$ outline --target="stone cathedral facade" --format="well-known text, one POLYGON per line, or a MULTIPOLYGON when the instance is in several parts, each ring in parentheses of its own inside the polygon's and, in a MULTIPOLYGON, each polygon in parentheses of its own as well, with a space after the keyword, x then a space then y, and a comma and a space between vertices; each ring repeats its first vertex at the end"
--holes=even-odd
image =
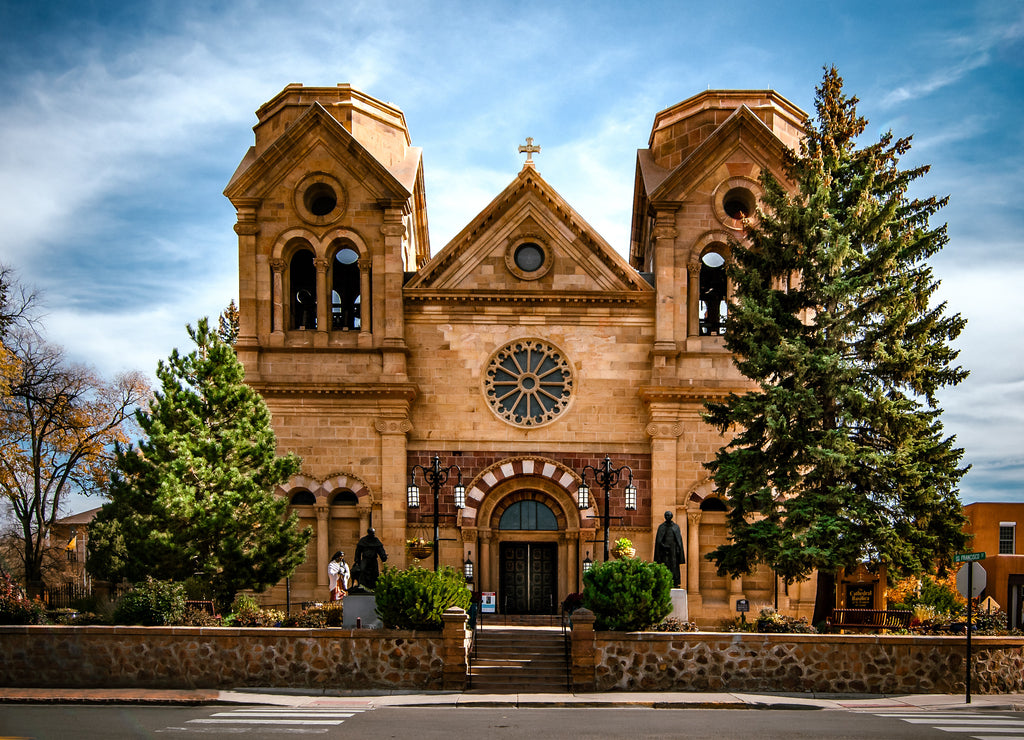
MULTIPOLYGON (((604 533, 633 540, 638 556, 652 560, 654 531, 670 510, 682 531, 687 560, 681 575, 691 619, 705 625, 736 616, 735 601, 746 598, 753 610, 776 601, 788 613, 811 616, 814 581, 784 587, 769 570, 734 580, 719 576, 704 555, 726 538, 725 509, 703 467, 725 440, 700 420, 704 402, 745 387, 723 343, 730 238, 742 238, 742 218, 753 215, 763 167, 780 176, 784 147, 797 147, 804 113, 774 91, 708 90, 656 114, 647 147, 638 150, 630 245, 611 245, 539 174, 529 145, 524 168, 451 242, 432 254, 429 243, 424 164, 400 110, 346 85, 310 88, 293 83, 258 110, 254 141, 224 192, 237 210, 240 328, 237 349, 249 383, 267 399, 281 449, 303 457, 303 472, 279 491, 314 533, 307 559, 288 582, 292 602, 327 598, 327 558, 342 549, 351 561, 357 540, 372 525, 386 546, 392 566, 411 563, 407 539, 434 539, 434 497, 421 468, 456 466, 438 493, 439 562, 462 569, 472 563, 475 590, 494 593, 499 613, 554 613, 567 594, 580 590, 583 563, 604 558, 604 533), (623 474, 607 496, 592 474, 606 460, 623 474), (577 491, 585 469, 590 501, 581 510, 577 491), (420 506, 409 506, 408 489, 414 469, 420 506), (636 505, 626 508, 625 488, 631 475, 636 505), (465 506, 455 506, 459 471, 465 491, 465 506)), ((284 603, 284 583, 263 596, 266 603, 284 603)))

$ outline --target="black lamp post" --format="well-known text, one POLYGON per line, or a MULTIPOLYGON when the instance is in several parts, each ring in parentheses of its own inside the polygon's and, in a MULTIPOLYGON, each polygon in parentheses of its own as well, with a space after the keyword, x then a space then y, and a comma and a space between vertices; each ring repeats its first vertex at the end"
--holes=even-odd
POLYGON ((609 531, 611 518, 609 509, 611 489, 616 486, 624 473, 628 474, 628 483, 625 489, 625 510, 637 510, 637 490, 633 482, 632 470, 626 465, 613 469, 610 457, 606 455, 604 460, 598 468, 587 464, 580 473, 581 482, 577 490, 579 509, 587 509, 590 505, 590 491, 586 481, 586 472, 590 470, 596 483, 604 489, 604 507, 600 518, 603 522, 604 562, 608 562, 609 554, 609 531))
POLYGON ((461 509, 465 507, 465 488, 462 482, 462 473, 458 465, 453 464, 446 467, 441 467, 439 455, 435 454, 430 467, 415 464, 410 471, 410 480, 407 490, 407 508, 418 508, 420 504, 420 493, 415 481, 416 470, 421 472, 426 483, 430 486, 433 496, 433 523, 434 527, 433 546, 433 560, 435 573, 439 564, 439 495, 441 487, 446 483, 451 472, 455 471, 458 476, 458 482, 454 487, 454 495, 456 508, 461 509))

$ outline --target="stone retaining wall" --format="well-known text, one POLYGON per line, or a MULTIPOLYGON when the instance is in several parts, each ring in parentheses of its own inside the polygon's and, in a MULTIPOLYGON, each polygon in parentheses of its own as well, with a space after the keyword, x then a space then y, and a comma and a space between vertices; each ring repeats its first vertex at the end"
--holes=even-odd
MULTIPOLYGON (((455 649, 444 649, 448 633, 376 630, 252 628, 5 626, 0 627, 0 685, 9 687, 174 688, 290 687, 295 688, 381 688, 436 689, 449 688, 445 683, 445 663, 458 672, 459 648, 465 644, 465 633, 460 626, 455 649)), ((465 673, 465 652, 462 648, 462 681, 465 673)))
MULTIPOLYGON (((574 687, 581 691, 706 691, 856 693, 964 693, 966 641, 963 637, 872 635, 815 635, 739 633, 639 633, 594 632, 592 618, 575 612, 573 633, 574 687)), ((973 637, 972 642, 973 665, 972 692, 993 694, 1024 691, 1024 639, 1017 637, 973 637)))

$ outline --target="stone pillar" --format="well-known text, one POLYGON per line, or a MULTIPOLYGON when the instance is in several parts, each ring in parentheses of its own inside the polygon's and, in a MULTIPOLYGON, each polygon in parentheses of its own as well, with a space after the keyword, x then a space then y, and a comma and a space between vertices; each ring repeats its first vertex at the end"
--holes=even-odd
POLYGON ((582 607, 572 613, 571 649, 570 651, 572 691, 577 692, 593 692, 597 690, 596 681, 596 656, 594 623, 596 618, 592 611, 582 607))
POLYGON ((479 565, 478 569, 479 575, 477 589, 481 591, 496 591, 496 588, 492 585, 496 582, 492 573, 492 568, 491 545, 493 536, 492 532, 489 530, 478 530, 479 554, 479 565))
POLYGON ((359 520, 358 539, 367 534, 367 530, 369 529, 372 509, 372 502, 367 496, 365 503, 359 502, 356 507, 359 520))
POLYGON ((318 502, 315 507, 315 511, 317 522, 316 532, 317 582, 319 586, 326 587, 329 583, 327 568, 330 559, 328 536, 328 520, 329 508, 327 504, 318 502))
POLYGON ((384 293, 382 297, 384 302, 384 345, 390 347, 405 347, 402 284, 404 279, 403 252, 403 240, 406 233, 406 228, 403 218, 404 202, 395 202, 387 201, 380 204, 384 211, 384 224, 379 228, 384 238, 384 293))
POLYGON ((272 280, 272 333, 278 338, 283 340, 284 326, 284 310, 285 302, 283 274, 286 264, 284 259, 271 259, 270 264, 273 273, 272 280))
POLYGON ((445 610, 442 615, 443 625, 443 662, 442 689, 447 690, 465 690, 468 668, 467 661, 467 634, 466 625, 468 617, 466 611, 458 607, 452 607, 445 610))
POLYGON ((258 306, 260 293, 259 286, 261 279, 266 280, 266 276, 260 272, 260 259, 257 254, 256 239, 260 229, 257 220, 257 211, 262 201, 258 198, 240 198, 233 201, 237 216, 234 230, 238 236, 239 282, 239 337, 254 341, 259 332, 258 323, 261 313, 258 306))
MULTIPOLYGON (((647 425, 646 432, 651 438, 651 519, 650 523, 652 536, 664 520, 664 512, 669 511, 676 513, 677 458, 678 438, 682 433, 682 425, 674 420, 675 413, 669 408, 662 408, 657 404, 652 404, 650 411, 651 423, 647 425)), ((653 557, 653 547, 651 553, 642 555, 653 557)))
POLYGON ((572 592, 582 592, 581 573, 580 534, 578 530, 564 532, 567 539, 566 558, 568 568, 566 586, 565 590, 567 595, 572 592))
POLYGON ((382 475, 380 509, 382 521, 372 523, 379 537, 390 536, 395 538, 384 543, 390 557, 394 558, 396 567, 406 567, 406 548, 404 544, 407 520, 406 486, 408 478, 407 457, 407 434, 412 428, 411 422, 405 416, 382 417, 375 421, 375 427, 381 438, 381 465, 382 475))
POLYGON ((744 591, 744 580, 742 576, 738 576, 731 579, 729 583, 729 609, 734 611, 736 602, 738 600, 746 598, 744 591))
POLYGON ((368 256, 358 260, 357 264, 360 272, 360 324, 358 340, 359 346, 370 346, 372 342, 372 321, 373 317, 371 291, 371 269, 372 261, 368 256))
POLYGON ((687 264, 688 280, 688 289, 687 312, 688 322, 687 334, 694 337, 700 335, 699 324, 699 280, 701 263, 698 261, 687 264))
POLYGON ((655 352, 670 352, 674 354, 676 350, 675 316, 678 298, 675 274, 675 240, 678 234, 675 224, 675 219, 679 204, 674 204, 668 207, 659 207, 656 213, 652 235, 655 241, 655 252, 654 261, 656 296, 655 352))
POLYGON ((702 596, 700 592, 699 574, 700 570, 699 529, 702 513, 697 509, 696 511, 687 511, 687 547, 686 586, 691 613, 702 608, 702 596))
POLYGON ((327 274, 330 263, 328 259, 323 257, 318 257, 313 260, 316 273, 316 281, 317 303, 316 332, 314 336, 314 346, 326 346, 330 324, 330 293, 327 281, 327 274))

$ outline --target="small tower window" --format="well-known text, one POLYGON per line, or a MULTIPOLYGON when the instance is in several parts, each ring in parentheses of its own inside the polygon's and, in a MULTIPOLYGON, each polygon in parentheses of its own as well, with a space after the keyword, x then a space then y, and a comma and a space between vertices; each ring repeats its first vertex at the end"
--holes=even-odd
POLYGON ((721 335, 725 333, 725 323, 727 315, 725 258, 717 251, 711 251, 702 256, 699 277, 699 305, 698 314, 701 335, 721 335))
POLYGON ((314 263, 314 257, 311 251, 303 249, 297 252, 292 258, 289 273, 290 284, 291 314, 291 328, 298 330, 315 329, 317 313, 316 282, 316 273, 314 263))
POLYGON ((332 320, 332 329, 344 331, 361 328, 362 319, 361 315, 360 272, 358 262, 359 255, 351 246, 343 243, 336 253, 332 265, 332 292, 331 296, 332 320))

